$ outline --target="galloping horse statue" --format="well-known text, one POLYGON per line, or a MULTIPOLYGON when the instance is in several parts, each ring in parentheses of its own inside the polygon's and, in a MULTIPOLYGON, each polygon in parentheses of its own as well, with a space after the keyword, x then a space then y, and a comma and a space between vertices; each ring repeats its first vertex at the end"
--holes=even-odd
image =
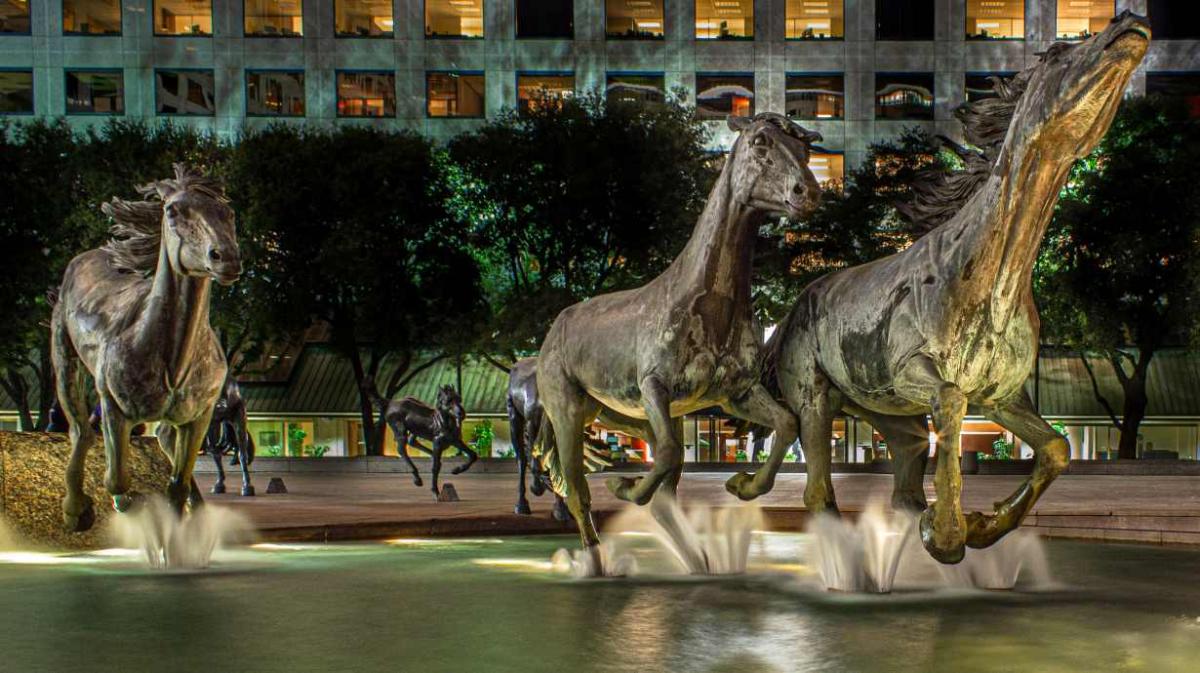
POLYGON ((215 405, 209 428, 204 440, 203 449, 213 458, 218 476, 210 491, 214 494, 226 493, 224 468, 222 460, 225 455, 232 454, 231 466, 236 465, 240 467, 243 481, 241 491, 241 496, 255 496, 255 490, 250 477, 249 468, 255 457, 255 446, 247 428, 246 404, 240 393, 240 388, 236 380, 230 377, 215 405))
MULTIPOLYGON (((1069 460, 1069 443, 1037 414, 1024 387, 1037 357, 1039 320, 1032 294, 1032 270, 1040 243, 1072 163, 1092 151, 1110 125, 1131 76, 1147 50, 1151 30, 1145 20, 1125 12, 1099 34, 1077 45, 1054 44, 1034 66, 996 85, 997 97, 966 105, 959 112, 968 142, 981 150, 959 148, 968 169, 920 189, 908 212, 935 228, 901 253, 860 266, 833 272, 808 286, 770 344, 779 389, 799 418, 809 475, 803 501, 811 512, 837 511, 830 475, 830 433, 834 415, 843 412, 864 418, 882 433, 895 454, 894 506, 923 510, 919 529, 927 551, 943 564, 961 561, 966 547, 987 548, 1017 526, 1069 460), (967 411, 989 418, 1031 445, 1036 459, 1032 475, 990 514, 961 512, 960 427, 967 411), (936 503, 927 507, 922 482, 929 446, 927 413, 937 433, 936 503)), ((764 473, 775 474, 785 445, 776 443, 764 473)))
POLYGON ((423 485, 418 469, 406 451, 409 444, 432 457, 431 474, 433 495, 436 501, 440 493, 438 483, 443 455, 446 450, 454 448, 467 457, 467 462, 452 469, 451 474, 459 474, 469 469, 478 458, 477 454, 463 442, 461 434, 466 414, 459 394, 453 386, 445 385, 437 392, 436 407, 431 407, 417 398, 408 397, 398 400, 390 400, 381 396, 372 384, 367 383, 368 394, 376 405, 379 415, 393 431, 399 456, 405 460, 412 472, 414 485, 419 487, 423 485), (419 438, 432 442, 430 448, 420 443, 419 438))
MULTIPOLYGON (((654 437, 655 463, 641 479, 611 477, 607 486, 621 499, 644 505, 658 492, 673 497, 683 468, 682 415, 717 405, 731 414, 773 428, 776 446, 786 447, 794 441, 798 430, 793 414, 775 400, 759 380, 762 334, 751 308, 751 263, 758 229, 770 214, 802 216, 814 209, 821 189, 807 166, 811 144, 821 138, 776 113, 761 113, 752 118, 730 117, 727 124, 738 136, 688 243, 666 271, 641 288, 598 296, 566 308, 557 316, 541 348, 536 382, 546 418, 544 430, 554 435, 555 452, 547 445, 546 461, 557 493, 563 495, 579 527, 584 547, 600 567, 597 533, 590 514, 590 495, 584 473, 580 431, 604 407, 635 419, 646 419, 654 437)), ((744 483, 746 488, 765 493, 773 484, 762 480, 744 483)), ((655 502, 650 509, 660 524, 669 521, 666 510, 655 502)), ((692 572, 704 572, 705 559, 688 560, 692 572)))
POLYGON ((194 463, 206 433, 214 405, 226 376, 226 360, 209 321, 209 300, 212 280, 228 286, 240 277, 241 266, 232 211, 218 184, 176 163, 174 177, 139 187, 143 201, 112 200, 101 207, 114 221, 110 243, 75 257, 67 266, 52 317, 52 357, 59 401, 68 420, 72 452, 66 473, 65 524, 70 530, 83 531, 94 525, 94 502, 83 491, 84 462, 95 435, 88 423, 86 375, 91 374, 100 402, 107 467, 105 485, 118 511, 126 511, 134 502, 128 470, 131 428, 138 423, 158 421, 158 439, 173 468, 166 492, 177 513, 200 500, 192 478, 194 463))

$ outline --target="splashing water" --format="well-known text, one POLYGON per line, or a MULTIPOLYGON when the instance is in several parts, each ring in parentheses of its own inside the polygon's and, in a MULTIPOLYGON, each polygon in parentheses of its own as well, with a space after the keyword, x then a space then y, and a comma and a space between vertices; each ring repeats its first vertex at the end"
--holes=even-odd
POLYGON ((978 588, 992 590, 1006 590, 1015 588, 1022 571, 1027 571, 1029 583, 1035 588, 1047 588, 1053 584, 1042 540, 1037 535, 1018 528, 987 549, 967 549, 963 561, 955 565, 937 564, 941 577, 947 585, 963 588, 978 588))
POLYGON ((603 542, 591 548, 579 550, 558 549, 552 556, 551 565, 552 571, 579 579, 606 577, 622 577, 637 573, 637 561, 631 554, 623 553, 610 542, 603 542))
POLYGON ((901 559, 915 528, 915 517, 902 513, 885 514, 883 506, 874 502, 864 510, 855 522, 825 514, 817 515, 809 525, 809 532, 813 538, 814 555, 822 583, 830 591, 888 593, 892 590, 901 559))
POLYGON ((163 496, 148 496, 132 511, 113 518, 112 531, 120 546, 141 549, 148 567, 162 569, 200 569, 208 567, 216 551, 232 545, 251 541, 253 527, 245 517, 228 508, 207 504, 179 518, 168 501, 163 496))

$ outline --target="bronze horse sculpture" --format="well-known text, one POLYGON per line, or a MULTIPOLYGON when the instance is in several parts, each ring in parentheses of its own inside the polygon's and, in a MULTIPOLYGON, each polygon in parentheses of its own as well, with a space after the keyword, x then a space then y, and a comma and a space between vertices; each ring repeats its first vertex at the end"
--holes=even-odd
POLYGON ((368 383, 368 394, 375 403, 380 417, 392 429, 397 446, 398 455, 405 460, 412 472, 414 485, 421 487, 423 483, 418 470, 406 449, 410 445, 429 455, 432 459, 431 474, 433 497, 437 500, 440 493, 438 483, 444 452, 454 447, 467 458, 467 462, 452 469, 451 474, 459 474, 469 469, 479 457, 462 439, 462 425, 466 416, 459 393, 451 385, 440 387, 434 408, 416 398, 408 397, 398 400, 386 399, 375 390, 374 386, 368 383), (427 447, 420 443, 420 438, 431 442, 431 446, 427 447))
POLYGON ((226 493, 224 468, 222 460, 225 455, 232 455, 231 466, 239 466, 242 476, 241 496, 255 496, 255 490, 250 477, 249 468, 255 457, 255 445, 247 429, 246 404, 240 393, 240 387, 234 378, 229 379, 215 405, 209 428, 202 449, 212 457, 216 467, 218 476, 211 489, 212 494, 226 493))
POLYGON ((70 530, 83 531, 94 525, 94 502, 83 491, 84 462, 95 435, 88 423, 86 376, 92 376, 100 402, 107 467, 105 485, 118 511, 126 511, 134 502, 128 470, 131 430, 135 424, 158 421, 158 442, 173 466, 166 492, 175 510, 181 513, 188 501, 200 502, 191 474, 226 374, 226 358, 209 323, 209 303, 212 280, 227 285, 236 282, 242 271, 232 210, 217 183, 176 163, 175 176, 140 187, 141 201, 112 200, 101 207, 115 222, 108 245, 77 255, 67 266, 52 315, 52 357, 59 401, 68 420, 72 452, 66 472, 65 523, 70 530))
MULTIPOLYGON (((821 189, 807 166, 811 144, 820 138, 779 114, 761 113, 752 118, 730 117, 728 123, 738 136, 688 243, 666 271, 641 288, 601 295, 566 308, 556 318, 541 347, 536 382, 547 421, 543 423, 547 444, 546 459, 556 491, 564 497, 579 528, 584 547, 599 567, 598 536, 591 517, 580 432, 604 408, 648 422, 654 439, 655 463, 642 479, 611 477, 607 485, 618 498, 643 505, 658 493, 673 498, 683 468, 682 415, 716 405, 737 416, 774 429, 776 446, 790 446, 797 434, 796 418, 760 383, 762 332, 751 311, 751 269, 753 250, 759 227, 771 213, 802 216, 814 209, 821 189)), ((774 474, 765 473, 742 485, 756 493, 769 490, 774 474)), ((670 520, 657 498, 650 509, 661 525, 670 520)), ((687 562, 694 572, 703 572, 707 562, 697 558, 687 562)))
MULTIPOLYGON (((882 433, 895 454, 894 506, 921 509, 920 534, 928 553, 945 564, 961 561, 966 548, 987 548, 1018 525, 1069 460, 1069 443, 1037 414, 1024 387, 1037 357, 1039 320, 1032 294, 1032 271, 1039 246, 1073 161, 1089 154, 1108 129, 1131 76, 1147 50, 1151 30, 1144 19, 1125 12, 1099 34, 1077 45, 1054 44, 1033 67, 996 84, 997 97, 964 106, 959 112, 967 141, 980 150, 960 149, 968 169, 916 190, 919 196, 908 211, 935 228, 900 253, 861 266, 835 271, 810 284, 771 341, 771 355, 780 391, 799 418, 809 475, 803 502, 811 512, 837 511, 829 469, 832 416, 843 411, 864 418, 882 433), (1032 475, 990 514, 961 512, 960 427, 967 412, 982 414, 1032 446, 1036 461, 1032 475), (922 481, 929 448, 927 413, 937 433, 936 502, 927 508, 922 481)), ((782 457, 783 444, 776 444, 764 472, 773 475, 782 457)), ((742 497, 756 495, 730 485, 742 497)))

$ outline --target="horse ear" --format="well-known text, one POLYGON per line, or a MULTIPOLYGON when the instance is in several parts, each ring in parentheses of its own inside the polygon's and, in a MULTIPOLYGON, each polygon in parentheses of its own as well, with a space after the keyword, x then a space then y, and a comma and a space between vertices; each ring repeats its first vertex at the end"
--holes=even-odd
POLYGON ((734 115, 730 115, 726 117, 727 125, 730 130, 740 134, 744 130, 751 124, 751 118, 734 115))
POLYGON ((793 128, 796 132, 801 140, 810 145, 823 141, 823 136, 818 132, 807 129, 794 122, 791 122, 793 128))
POLYGON ((169 180, 162 180, 151 184, 153 188, 161 200, 165 202, 172 195, 178 191, 177 183, 169 180))

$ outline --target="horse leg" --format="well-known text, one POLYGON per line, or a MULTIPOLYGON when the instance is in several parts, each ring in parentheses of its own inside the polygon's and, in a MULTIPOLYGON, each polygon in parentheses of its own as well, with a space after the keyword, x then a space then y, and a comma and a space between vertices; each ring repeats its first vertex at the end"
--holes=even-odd
MULTIPOLYGON (((725 485, 728 491, 743 500, 752 500, 770 491, 773 487, 776 475, 782 464, 788 449, 797 438, 797 419, 789 410, 777 402, 761 384, 755 384, 743 399, 729 401, 726 406, 728 411, 735 416, 773 429, 775 434, 771 449, 764 467, 754 473, 739 473, 730 478, 725 485)), ((811 471, 809 481, 811 486, 812 478, 811 471)))
MULTIPOLYGON (((106 465, 105 486, 113 501, 114 506, 118 511, 125 512, 136 500, 136 495, 129 493, 130 479, 128 466, 131 440, 130 435, 132 424, 128 422, 124 414, 109 394, 101 393, 100 407, 101 411, 101 424, 106 455, 106 465)), ((103 389, 100 384, 97 389, 103 389)))
POLYGON ((173 432, 172 463, 172 473, 167 490, 168 499, 177 514, 181 515, 189 500, 194 464, 209 424, 211 413, 211 408, 198 419, 175 427, 173 432))
POLYGON ((432 491, 435 502, 439 497, 439 488, 438 481, 441 468, 442 456, 445 447, 440 438, 434 440, 432 444, 431 459, 431 471, 432 491))
POLYGON ((225 481, 225 473, 222 458, 222 451, 217 442, 206 440, 207 449, 211 455, 215 464, 217 471, 217 478, 211 489, 211 493, 216 494, 222 494, 226 492, 225 481))
MULTIPOLYGON (((655 520, 672 540, 683 540, 687 538, 689 525, 684 518, 677 504, 677 488, 682 476, 683 464, 680 460, 664 478, 650 502, 650 511, 655 520)), ((708 559, 703 551, 694 550, 685 544, 677 544, 677 549, 685 557, 681 559, 690 574, 706 574, 710 571, 708 559)), ((681 437, 683 433, 682 418, 675 419, 674 432, 681 437)))
MULTIPOLYGON (((526 494, 526 475, 529 456, 527 452, 528 448, 524 442, 525 426, 525 420, 516 410, 510 396, 507 401, 510 436, 514 449, 518 466, 517 500, 513 511, 519 515, 531 515, 531 510, 526 494)), ((534 479, 538 479, 535 474, 534 479)))
POLYGON ((993 514, 987 515, 976 512, 967 515, 967 545, 974 548, 988 547, 1019 525, 1048 486, 1070 463, 1070 447, 1065 437, 1058 433, 1037 414, 1027 394, 1022 391, 1021 395, 1009 405, 990 411, 987 416, 1016 435, 1032 447, 1035 457, 1033 473, 1012 495, 996 504, 993 514))
POLYGON ((455 437, 452 441, 453 446, 457 449, 459 453, 466 456, 467 462, 452 469, 451 473, 455 475, 460 474, 470 469, 473 464, 478 460, 478 454, 464 443, 461 437, 455 437))
POLYGON ((237 452, 239 456, 240 466, 243 482, 241 490, 241 495, 245 497, 255 496, 255 489, 252 483, 249 466, 252 459, 249 454, 250 450, 249 445, 244 443, 239 442, 237 452))
POLYGON ((680 424, 674 423, 670 415, 670 391, 656 376, 648 376, 642 382, 640 387, 647 416, 654 438, 655 461, 650 471, 641 478, 611 477, 605 483, 616 498, 644 506, 650 501, 663 479, 681 465, 683 456, 681 438, 674 433, 680 424))
POLYGON ((65 327, 61 323, 61 309, 56 308, 52 325, 52 346, 51 355, 55 374, 56 392, 60 407, 68 421, 68 431, 72 449, 65 476, 66 494, 63 503, 63 518, 66 529, 73 532, 82 532, 90 529, 95 523, 95 512, 93 500, 83 491, 84 471, 87 453, 95 440, 95 435, 88 422, 89 412, 86 402, 84 382, 79 360, 68 340, 65 327))
MULTIPOLYGON (((408 434, 406 428, 398 421, 388 423, 392 429, 397 445, 397 449, 398 455, 404 459, 408 465, 412 473, 414 486, 422 487, 423 482, 419 474, 417 467, 408 454, 408 434)), ((413 445, 420 447, 414 440, 413 445)))
MULTIPOLYGON (((530 489, 533 494, 540 497, 550 488, 544 466, 539 458, 535 456, 535 449, 538 445, 540 429, 542 425, 544 414, 541 406, 537 405, 525 415, 525 435, 524 440, 530 467, 530 489)), ((561 512, 566 513, 565 502, 561 507, 561 512)), ((561 503, 561 498, 556 497, 556 501, 561 503)))
POLYGON ((920 512, 926 508, 927 504, 923 483, 929 452, 929 435, 927 418, 923 415, 898 417, 881 415, 856 409, 856 413, 866 420, 883 435, 892 453, 894 484, 891 502, 893 509, 920 512))
POLYGON ((590 491, 586 478, 581 430, 599 409, 599 405, 563 374, 560 367, 551 366, 547 360, 538 373, 538 388, 549 432, 544 439, 554 441, 556 455, 551 462, 551 469, 556 464, 560 473, 561 491, 557 494, 563 497, 577 525, 585 552, 591 556, 595 568, 600 569, 599 538, 590 510, 590 491))

